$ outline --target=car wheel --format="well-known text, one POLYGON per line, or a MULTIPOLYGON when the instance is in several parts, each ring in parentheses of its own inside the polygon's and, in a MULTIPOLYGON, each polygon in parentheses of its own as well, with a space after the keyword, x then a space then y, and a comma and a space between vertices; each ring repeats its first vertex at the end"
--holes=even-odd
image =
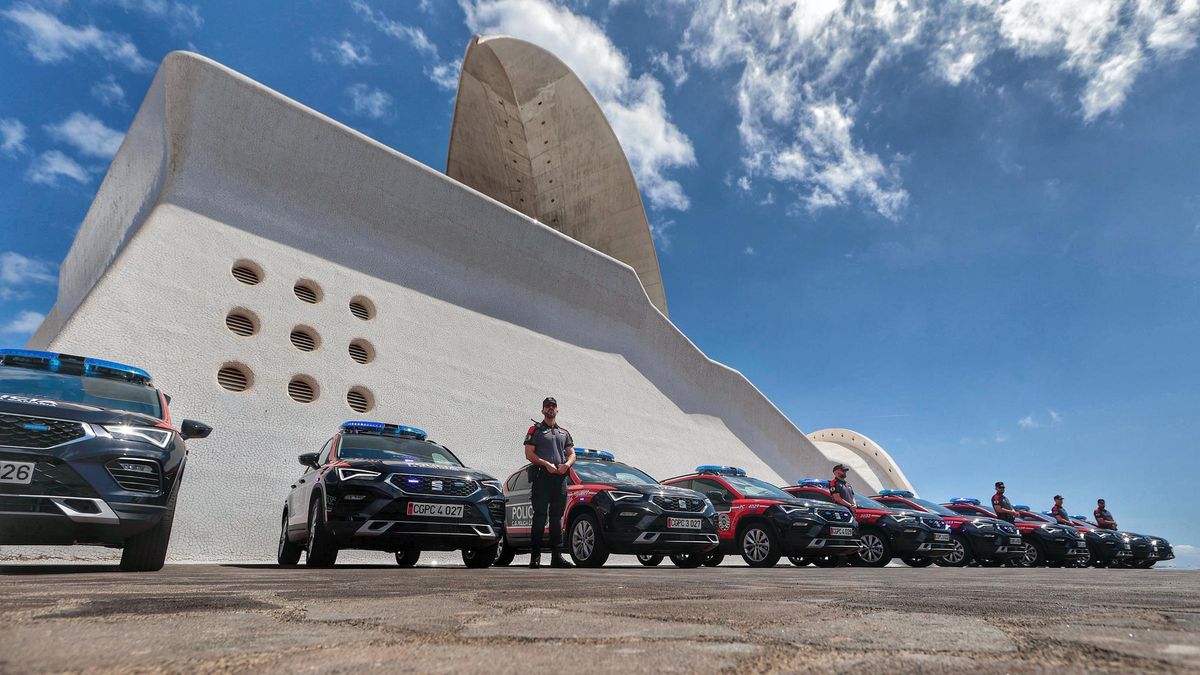
POLYGON ((596 518, 591 513, 583 513, 573 521, 570 530, 570 554, 576 565, 582 567, 601 567, 606 561, 609 555, 608 547, 598 526, 596 518))
POLYGON ((131 538, 125 542, 119 567, 121 571, 138 572, 160 571, 165 563, 173 522, 177 498, 181 488, 182 472, 176 478, 174 488, 159 522, 152 528, 131 538))
POLYGON ((934 559, 926 557, 902 557, 901 559, 908 567, 921 568, 928 567, 934 563, 934 559))
POLYGON ((835 568, 847 566, 852 558, 858 556, 843 556, 825 555, 811 558, 814 565, 820 568, 835 568))
POLYGON ((664 559, 664 555, 658 555, 645 554, 641 555, 636 555, 637 559, 640 564, 650 567, 657 566, 662 563, 664 559))
POLYGON ((860 538, 860 546, 858 554, 859 561, 862 565, 870 567, 884 567, 892 560, 890 544, 886 537, 878 531, 869 530, 861 533, 860 538))
POLYGON ((739 538, 741 554, 745 562, 752 567, 774 567, 783 556, 774 534, 768 526, 756 522, 742 529, 739 538))
POLYGON ((339 551, 332 541, 325 522, 325 510, 323 506, 323 497, 319 496, 312 504, 309 516, 306 565, 312 567, 332 567, 336 562, 339 551))
POLYGON ((466 567, 476 569, 486 568, 492 565, 498 556, 498 550, 501 544, 498 543, 487 546, 473 549, 463 549, 461 553, 463 562, 466 567))
POLYGON ((1030 568, 1045 564, 1045 556, 1042 548, 1037 542, 1027 541, 1024 544, 1024 551, 1021 557, 1016 559, 1017 564, 1022 567, 1030 568))
POLYGON ((812 560, 808 557, 794 556, 788 556, 789 562, 795 566, 800 567, 804 567, 812 564, 812 560))
POLYGON ((516 551, 509 547, 503 535, 498 543, 498 548, 497 555, 492 564, 493 566, 504 567, 510 566, 516 556, 516 551))
POLYGON ((303 552, 303 547, 300 543, 291 542, 288 538, 288 513, 285 511, 282 518, 281 533, 277 553, 277 564, 285 566, 293 566, 298 563, 303 552))
POLYGON ((688 554, 674 554, 670 556, 671 563, 680 568, 691 569, 701 567, 704 563, 706 555, 702 553, 692 553, 688 554))
POLYGON ((951 535, 952 550, 944 556, 934 560, 935 565, 946 567, 965 567, 971 563, 974 557, 965 538, 956 533, 951 535))
POLYGON ((401 567, 411 568, 417 563, 422 553, 420 549, 412 549, 398 550, 395 554, 396 563, 401 567))
POLYGON ((716 552, 712 552, 704 555, 703 565, 709 567, 714 567, 718 566, 723 562, 725 555, 724 553, 716 552))

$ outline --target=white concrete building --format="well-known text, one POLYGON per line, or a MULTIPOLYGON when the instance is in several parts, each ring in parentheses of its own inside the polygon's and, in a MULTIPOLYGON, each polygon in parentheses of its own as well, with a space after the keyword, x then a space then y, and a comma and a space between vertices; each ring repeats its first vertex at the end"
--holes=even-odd
MULTIPOLYGON (((173 400, 173 415, 203 420, 216 428, 209 439, 193 442, 175 524, 172 560, 273 560, 282 501, 301 470, 295 455, 318 449, 344 419, 372 419, 420 426, 472 465, 502 478, 523 464, 521 438, 544 395, 557 396, 562 420, 582 447, 603 448, 663 479, 706 463, 733 464, 780 484, 807 475, 827 476, 833 459, 863 467, 859 490, 910 485, 879 446, 809 439, 738 372, 707 358, 669 321, 649 233, 633 231, 646 222, 621 213, 622 244, 604 240, 605 214, 585 213, 582 242, 205 58, 176 52, 165 59, 61 267, 57 303, 29 347, 119 360, 148 369, 173 400)), ((558 155, 579 191, 594 180, 621 188, 623 180, 602 176, 563 137, 558 155)), ((591 98, 554 58, 555 93, 543 99, 585 115, 591 98)), ((471 175, 470 152, 459 153, 451 147, 451 174, 471 175)), ((529 90, 516 91, 517 115, 528 124, 529 90)), ((462 101, 455 126, 457 139, 469 120, 462 101)), ((477 74, 468 55, 463 90, 477 74)))

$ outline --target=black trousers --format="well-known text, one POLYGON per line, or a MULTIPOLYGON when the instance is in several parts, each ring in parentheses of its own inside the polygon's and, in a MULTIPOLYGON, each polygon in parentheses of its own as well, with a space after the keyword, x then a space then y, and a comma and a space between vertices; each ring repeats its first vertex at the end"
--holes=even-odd
POLYGON ((531 528, 531 549, 533 556, 539 554, 542 547, 543 533, 549 515, 550 544, 553 551, 558 552, 562 549, 562 520, 565 507, 567 491, 567 475, 559 475, 551 474, 541 467, 531 468, 531 498, 533 510, 531 528))

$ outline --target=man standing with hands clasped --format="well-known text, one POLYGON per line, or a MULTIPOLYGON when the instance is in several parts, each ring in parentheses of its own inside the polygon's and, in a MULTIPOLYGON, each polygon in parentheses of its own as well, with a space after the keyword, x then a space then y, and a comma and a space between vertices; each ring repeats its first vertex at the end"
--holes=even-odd
POLYGON ((539 568, 543 533, 549 516, 550 540, 552 551, 551 567, 562 568, 573 567, 562 556, 562 520, 566 502, 568 473, 575 460, 573 439, 568 431, 557 424, 556 419, 558 407, 554 397, 546 397, 543 402, 542 411, 544 419, 529 428, 524 441, 525 458, 530 462, 530 475, 532 508, 530 568, 539 568))

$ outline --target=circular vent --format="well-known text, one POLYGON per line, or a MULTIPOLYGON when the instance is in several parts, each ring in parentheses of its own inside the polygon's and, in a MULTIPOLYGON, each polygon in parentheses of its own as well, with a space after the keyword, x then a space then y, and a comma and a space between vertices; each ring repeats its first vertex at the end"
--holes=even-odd
POLYGON ((360 387, 354 387, 347 394, 346 400, 350 408, 356 412, 363 413, 370 411, 374 406, 373 398, 369 391, 360 387))
POLYGON ((232 269, 232 275, 240 282, 249 285, 255 285, 261 282, 261 272, 256 265, 245 261, 239 261, 232 269))
POLYGON ((374 314, 374 306, 372 302, 366 298, 361 296, 357 296, 349 302, 349 308, 353 316, 361 320, 369 320, 373 318, 374 314))
POLYGON ((351 358, 358 363, 365 364, 373 360, 374 356, 374 351, 370 344, 363 340, 356 340, 351 342, 348 348, 348 352, 351 358))
POLYGON ((217 376, 217 380, 220 386, 228 391, 237 392, 242 392, 249 388, 251 381, 251 376, 248 370, 239 364, 227 364, 219 369, 217 376))
POLYGON ((232 332, 240 336, 249 336, 254 335, 257 331, 257 327, 254 318, 246 312, 235 310, 227 315, 225 322, 228 329, 232 332))
POLYGON ((294 292, 297 298, 304 302, 312 304, 319 302, 320 296, 318 288, 309 282, 299 282, 294 287, 294 292))
POLYGON ((290 341, 298 350, 308 352, 315 350, 318 345, 318 339, 314 333, 307 329, 303 328, 295 328, 290 335, 290 341))
POLYGON ((317 399, 317 392, 314 383, 309 379, 302 377, 296 377, 291 380, 288 385, 288 394, 294 400, 301 403, 310 403, 317 399))

